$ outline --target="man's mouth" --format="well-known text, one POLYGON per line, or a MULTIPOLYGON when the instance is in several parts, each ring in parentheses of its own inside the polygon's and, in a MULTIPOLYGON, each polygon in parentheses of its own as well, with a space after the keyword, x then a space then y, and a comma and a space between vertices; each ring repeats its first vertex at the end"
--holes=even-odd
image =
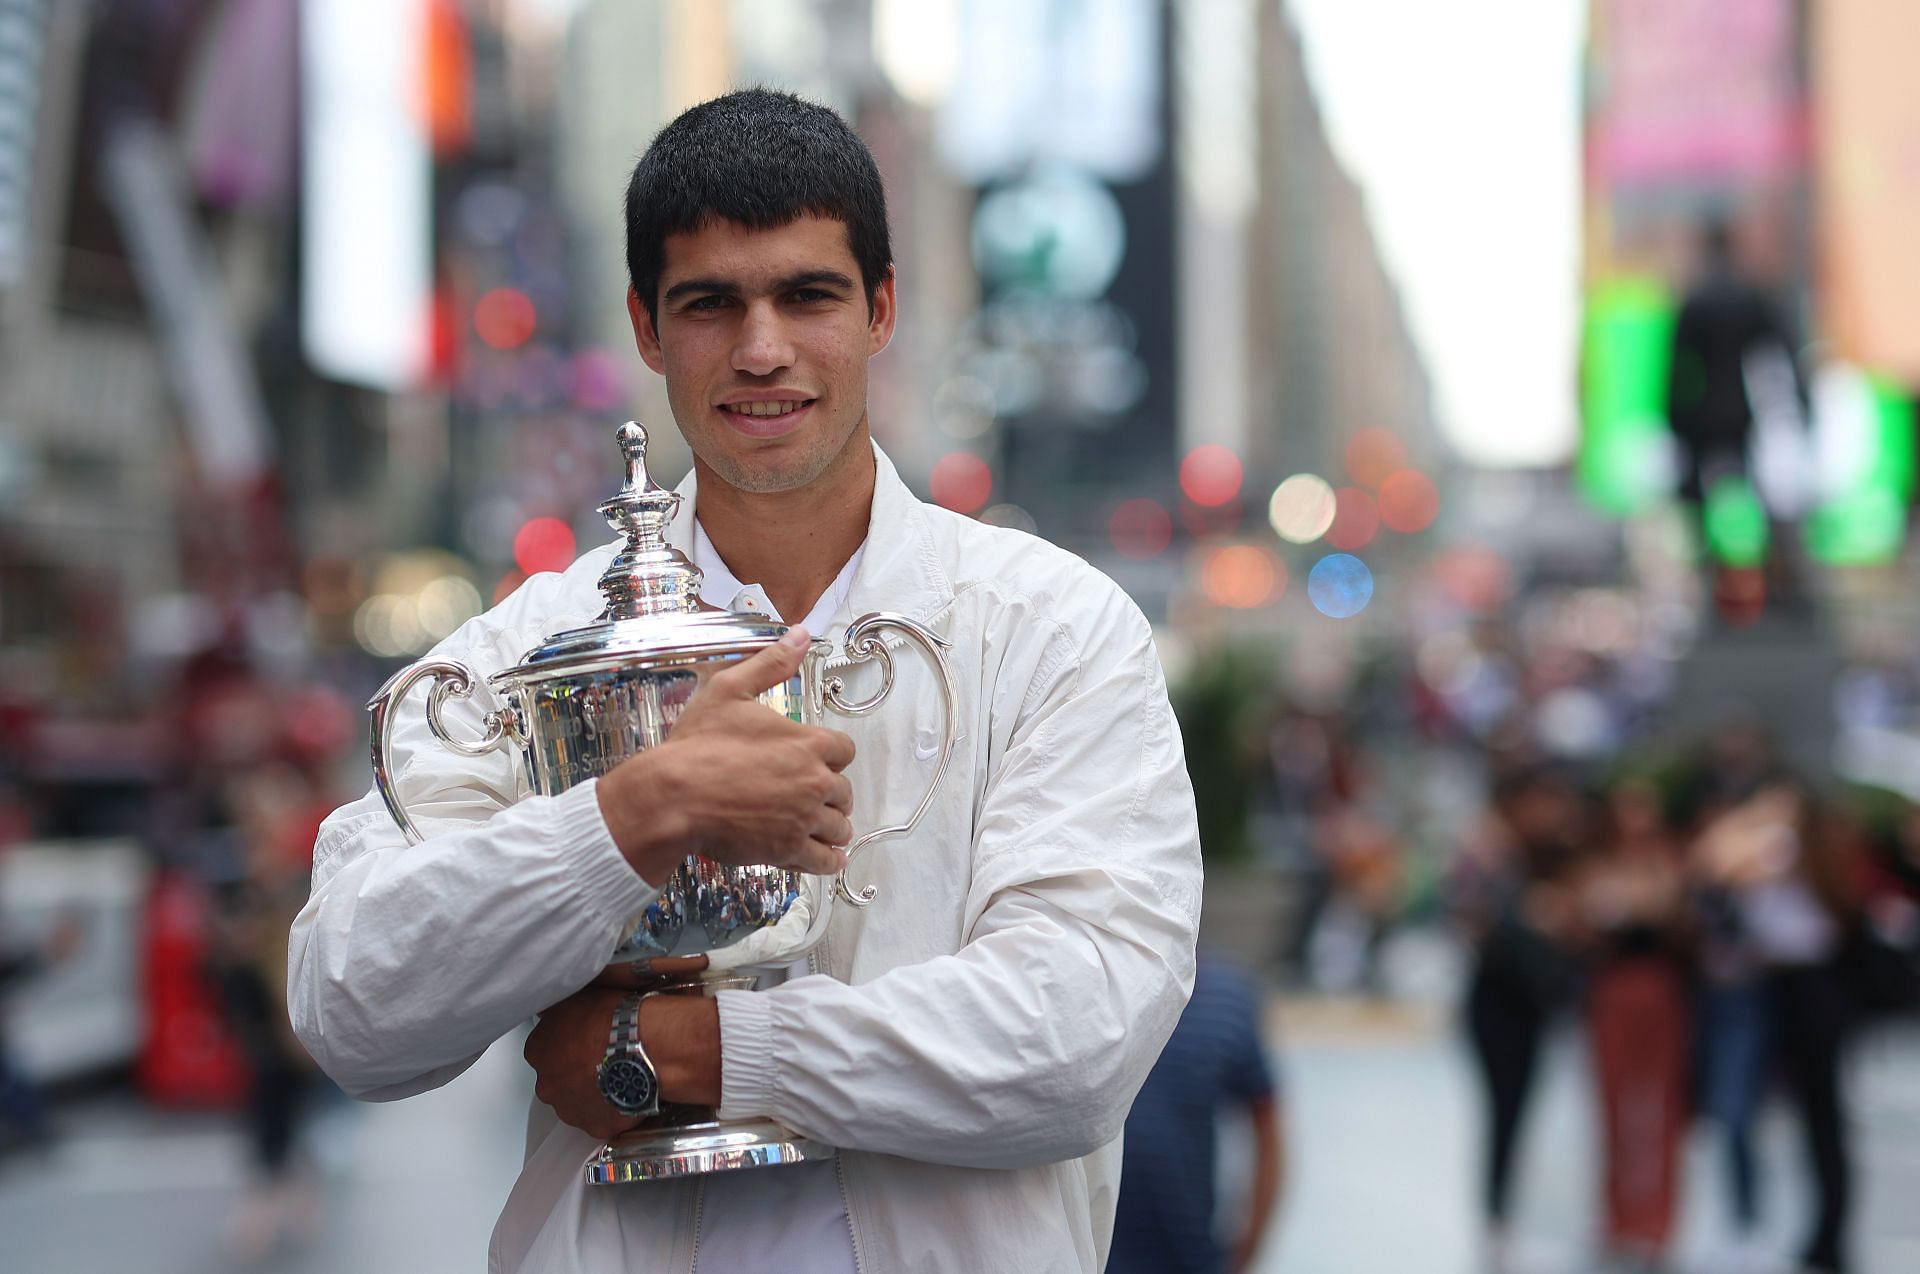
POLYGON ((775 418, 787 415, 810 404, 813 399, 791 399, 783 400, 748 402, 722 405, 721 410, 737 415, 756 418, 775 418))

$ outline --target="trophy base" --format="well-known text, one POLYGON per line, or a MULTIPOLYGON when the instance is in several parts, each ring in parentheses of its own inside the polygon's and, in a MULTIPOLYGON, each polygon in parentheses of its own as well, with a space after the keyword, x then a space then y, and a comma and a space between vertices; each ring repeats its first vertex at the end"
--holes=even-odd
POLYGON ((592 1185, 610 1185, 825 1160, 834 1157, 834 1147, 802 1137, 772 1120, 744 1120, 645 1131, 604 1146, 585 1164, 586 1181, 592 1185))

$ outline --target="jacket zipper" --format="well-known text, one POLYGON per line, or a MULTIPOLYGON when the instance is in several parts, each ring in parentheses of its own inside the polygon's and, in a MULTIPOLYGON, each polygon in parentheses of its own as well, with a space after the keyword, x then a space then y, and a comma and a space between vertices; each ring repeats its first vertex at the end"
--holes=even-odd
POLYGON ((850 1196, 844 1168, 844 1151, 836 1150, 834 1163, 837 1181, 845 1212, 847 1227, 855 1274, 864 1274, 864 1267, 861 1255, 860 1245, 851 1212, 850 1196))
POLYGON ((698 1274, 698 1254, 701 1238, 704 1207, 704 1180, 696 1177, 693 1210, 693 1225, 691 1257, 689 1267, 689 1274, 698 1274))
MULTIPOLYGON (((846 1221, 850 1250, 852 1254, 855 1274, 864 1274, 864 1264, 861 1257, 861 1247, 852 1217, 850 1195, 845 1173, 843 1151, 836 1148, 834 1156, 834 1170, 846 1221)), ((809 974, 821 973, 817 954, 824 941, 806 954, 807 966, 809 974)))

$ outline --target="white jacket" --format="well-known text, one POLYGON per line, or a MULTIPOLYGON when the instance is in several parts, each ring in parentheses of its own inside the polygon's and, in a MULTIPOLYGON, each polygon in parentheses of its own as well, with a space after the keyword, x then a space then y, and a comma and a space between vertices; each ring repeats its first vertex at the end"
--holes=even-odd
MULTIPOLYGON (((959 691, 960 738, 953 767, 915 834, 871 846, 851 865, 851 884, 879 889, 869 910, 839 906, 805 976, 766 991, 721 993, 723 1116, 767 1115, 842 1151, 838 1161, 858 1266, 868 1274, 946 1270, 985 1274, 1101 1270, 1112 1229, 1123 1119, 1191 990, 1201 874, 1192 792, 1147 623, 1118 587, 1075 557, 1021 533, 989 527, 917 501, 877 449, 878 475, 865 554, 836 627, 869 610, 903 611, 946 635, 959 691)), ((312 896, 291 931, 290 1004, 294 1028, 327 1073, 356 1097, 399 1098, 446 1083, 500 1036, 593 979, 650 891, 614 849, 589 782, 556 797, 533 796, 517 756, 458 757, 429 735, 419 698, 409 698, 394 732, 399 786, 427 840, 410 848, 373 792, 333 813, 316 842, 312 896)), ((495 1231, 491 1268, 502 1271, 692 1270, 701 1190, 698 1179, 588 1188, 581 1167, 598 1143, 535 1103, 525 1164, 495 1231)), ((827 720, 855 738, 856 827, 898 821, 928 782, 942 708, 931 670, 905 646, 891 699, 869 718, 827 720)), ((610 544, 526 585, 436 648, 486 678, 556 630, 593 621, 610 544)), ((450 727, 478 738, 485 686, 471 703, 449 702, 450 727)), ((671 539, 687 548, 695 499, 691 474, 671 539)))

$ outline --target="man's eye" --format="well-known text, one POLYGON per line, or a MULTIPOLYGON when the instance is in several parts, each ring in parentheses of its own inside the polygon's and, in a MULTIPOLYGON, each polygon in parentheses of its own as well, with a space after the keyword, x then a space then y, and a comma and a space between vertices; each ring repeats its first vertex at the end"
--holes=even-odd
POLYGON ((796 290, 793 294, 793 299, 801 303, 813 303, 834 300, 833 294, 824 290, 815 288, 804 288, 796 290))
POLYGON ((727 298, 719 295, 708 295, 695 298, 685 308, 689 310, 716 310, 722 307, 726 302, 727 298))

